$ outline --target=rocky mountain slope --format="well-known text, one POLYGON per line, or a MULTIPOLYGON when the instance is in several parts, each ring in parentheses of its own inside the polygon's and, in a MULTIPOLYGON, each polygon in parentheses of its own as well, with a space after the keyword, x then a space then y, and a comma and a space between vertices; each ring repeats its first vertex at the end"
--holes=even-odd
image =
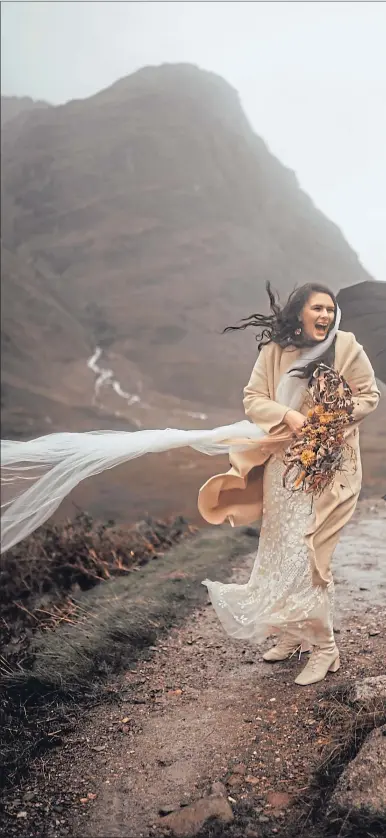
POLYGON ((376 375, 382 382, 386 384, 386 282, 365 282, 343 289, 339 292, 338 298, 342 311, 342 329, 354 332, 359 342, 362 343, 372 362, 376 375))
POLYGON ((29 97, 1 96, 1 126, 2 126, 21 115, 25 117, 32 111, 44 108, 50 107, 49 103, 38 100, 34 100, 29 97))
MULTIPOLYGON (((8 119, 3 130, 3 325, 3 436, 28 436, 56 429, 163 427, 169 425, 192 427, 235 421, 242 415, 240 395, 255 358, 256 348, 252 334, 221 335, 222 328, 266 305, 265 282, 268 278, 284 297, 296 285, 311 279, 328 283, 334 290, 371 280, 341 233, 300 189, 294 173, 283 166, 250 127, 235 91, 221 78, 186 64, 143 69, 89 99, 55 107, 36 107, 8 119)), ((182 453, 183 470, 193 467, 182 453)))

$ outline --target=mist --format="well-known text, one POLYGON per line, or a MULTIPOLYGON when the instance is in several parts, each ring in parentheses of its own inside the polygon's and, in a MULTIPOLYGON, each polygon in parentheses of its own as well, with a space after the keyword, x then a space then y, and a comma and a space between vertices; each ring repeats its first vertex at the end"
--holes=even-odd
POLYGON ((75 2, 2 2, 2 91, 3 95, 28 96, 58 104, 74 98, 85 98, 143 66, 168 62, 191 62, 223 76, 239 91, 242 104, 253 126, 281 161, 295 171, 299 180, 319 208, 338 224, 365 266, 376 279, 386 279, 386 251, 383 238, 386 227, 386 55, 386 5, 375 2, 300 3, 188 2, 75 2))

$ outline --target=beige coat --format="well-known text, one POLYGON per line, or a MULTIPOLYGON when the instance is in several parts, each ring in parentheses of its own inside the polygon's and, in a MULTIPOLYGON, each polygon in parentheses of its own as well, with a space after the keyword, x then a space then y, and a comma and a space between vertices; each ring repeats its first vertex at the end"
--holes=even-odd
MULTIPOLYGON (((244 406, 247 417, 265 431, 267 436, 251 444, 248 450, 230 456, 231 469, 225 474, 220 474, 208 480, 199 492, 198 507, 203 519, 213 524, 221 524, 228 519, 233 526, 251 523, 260 519, 262 514, 264 465, 274 452, 288 445, 292 435, 283 420, 289 407, 275 401, 275 394, 282 376, 299 356, 299 351, 292 348, 282 349, 273 342, 263 348, 258 357, 249 382, 244 391, 244 406)), ((369 359, 352 333, 338 331, 336 340, 335 367, 347 380, 354 394, 354 424, 348 428, 347 441, 356 456, 345 455, 344 469, 338 473, 331 488, 325 490, 320 497, 314 499, 314 515, 305 536, 308 545, 314 584, 327 585, 331 578, 331 559, 342 528, 350 519, 355 509, 361 486, 362 474, 359 441, 359 425, 363 418, 377 407, 380 395, 369 359)), ((309 405, 304 404, 300 411, 305 415, 309 405)))

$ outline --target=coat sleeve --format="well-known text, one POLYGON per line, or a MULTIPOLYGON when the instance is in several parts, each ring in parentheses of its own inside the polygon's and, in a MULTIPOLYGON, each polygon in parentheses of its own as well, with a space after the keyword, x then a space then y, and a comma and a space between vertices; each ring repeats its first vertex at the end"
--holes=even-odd
POLYGON ((283 429, 287 427, 283 423, 283 418, 290 408, 273 400, 270 393, 268 376, 267 371, 267 357, 270 345, 263 347, 252 371, 251 377, 247 385, 244 389, 244 395, 243 402, 245 412, 248 418, 262 429, 267 434, 277 430, 279 425, 283 425, 283 429))
POLYGON ((362 347, 358 344, 358 351, 345 377, 349 384, 353 392, 353 396, 354 408, 353 417, 356 424, 360 422, 377 407, 380 397, 380 392, 377 385, 373 369, 369 359, 362 347))

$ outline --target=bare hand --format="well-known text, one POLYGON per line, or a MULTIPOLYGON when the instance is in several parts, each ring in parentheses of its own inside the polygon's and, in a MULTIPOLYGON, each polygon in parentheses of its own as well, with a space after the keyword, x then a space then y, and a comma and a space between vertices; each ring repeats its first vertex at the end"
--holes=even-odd
POLYGON ((297 436, 299 436, 306 421, 306 417, 298 411, 290 409, 286 414, 284 418, 284 421, 292 432, 297 436))

